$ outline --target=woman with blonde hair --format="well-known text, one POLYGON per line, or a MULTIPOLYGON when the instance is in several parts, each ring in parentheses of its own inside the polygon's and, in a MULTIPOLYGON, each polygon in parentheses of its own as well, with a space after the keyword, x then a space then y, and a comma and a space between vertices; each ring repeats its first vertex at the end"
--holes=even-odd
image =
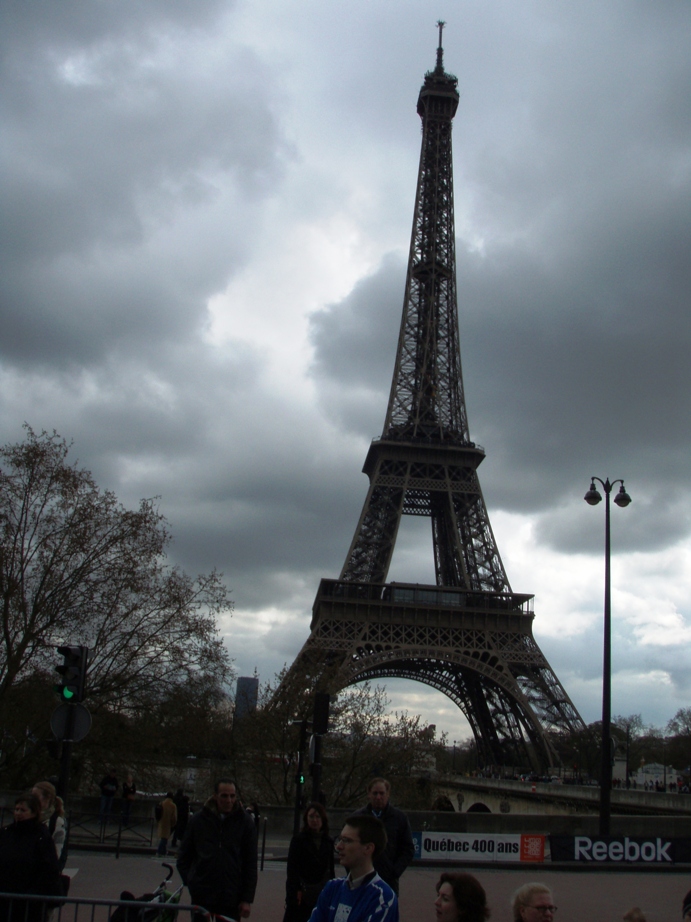
POLYGON ((55 786, 50 781, 39 781, 33 787, 31 793, 38 797, 41 808, 41 821, 48 829, 54 843, 58 860, 62 869, 64 863, 62 859, 66 836, 65 814, 63 800, 57 795, 55 786))

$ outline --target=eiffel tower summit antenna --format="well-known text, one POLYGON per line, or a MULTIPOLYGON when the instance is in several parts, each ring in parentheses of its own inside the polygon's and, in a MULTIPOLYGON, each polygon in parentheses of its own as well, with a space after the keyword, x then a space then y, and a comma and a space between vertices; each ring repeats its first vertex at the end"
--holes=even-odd
POLYGON ((443 72, 443 52, 442 37, 443 29, 446 23, 440 19, 437 23, 439 31, 439 42, 437 52, 436 70, 443 72))
POLYGON ((426 73, 417 104, 423 132, 401 324, 392 383, 382 435, 371 443, 363 469, 371 484, 339 579, 322 579, 315 600, 309 637, 283 679, 276 696, 324 691, 333 693, 360 681, 399 677, 420 681, 446 694, 467 717, 484 766, 532 765, 539 770, 559 763, 553 735, 585 728, 582 720, 533 637, 533 596, 513 592, 498 551, 476 472, 486 453, 470 439, 462 380, 457 306, 451 125, 458 105, 457 79, 443 70, 442 21, 438 21, 439 37, 435 69, 426 73), (386 583, 402 515, 424 516, 431 520, 436 584, 386 583))

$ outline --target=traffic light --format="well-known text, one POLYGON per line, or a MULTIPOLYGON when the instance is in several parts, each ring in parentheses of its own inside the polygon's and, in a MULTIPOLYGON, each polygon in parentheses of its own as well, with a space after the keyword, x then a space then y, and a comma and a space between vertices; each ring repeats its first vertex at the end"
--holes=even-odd
POLYGON ((56 651, 63 657, 63 664, 56 666, 55 671, 62 676, 62 684, 55 684, 54 689, 65 703, 77 703, 82 701, 85 691, 87 666, 88 648, 83 646, 59 646, 56 651))

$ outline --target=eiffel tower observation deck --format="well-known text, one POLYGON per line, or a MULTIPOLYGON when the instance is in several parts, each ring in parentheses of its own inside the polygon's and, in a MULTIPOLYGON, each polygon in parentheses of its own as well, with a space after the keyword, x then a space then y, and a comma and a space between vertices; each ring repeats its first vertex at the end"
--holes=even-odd
POLYGON ((424 683, 446 694, 467 717, 484 766, 527 765, 545 769, 559 762, 554 743, 555 735, 584 728, 582 720, 533 637, 533 595, 513 593, 496 545, 477 474, 486 452, 470 439, 461 370, 456 281, 452 148, 452 123, 458 104, 457 79, 444 71, 441 21, 435 69, 426 73, 416 107, 422 121, 422 142, 401 325, 392 384, 382 435, 371 443, 363 468, 371 484, 339 579, 322 579, 314 602, 310 636, 284 678, 278 694, 299 690, 335 692, 360 681, 402 677, 424 683), (430 518, 436 583, 431 585, 386 582, 402 514, 430 518))

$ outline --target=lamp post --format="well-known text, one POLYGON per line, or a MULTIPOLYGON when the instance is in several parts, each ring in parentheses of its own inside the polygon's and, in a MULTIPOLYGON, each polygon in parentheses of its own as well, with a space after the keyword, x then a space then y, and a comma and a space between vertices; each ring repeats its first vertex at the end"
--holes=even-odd
POLYGON ((609 836, 610 832, 612 772, 610 727, 611 723, 611 591, 610 568, 610 495, 615 484, 620 483, 620 488, 614 499, 615 504, 623 508, 630 504, 631 499, 624 487, 624 481, 620 479, 610 482, 608 478, 604 481, 597 477, 591 477, 590 487, 584 498, 587 503, 594 506, 601 502, 602 497, 595 485, 595 481, 602 485, 606 496, 605 515, 605 577, 603 677, 600 793, 600 815, 599 832, 601 836, 609 836))

